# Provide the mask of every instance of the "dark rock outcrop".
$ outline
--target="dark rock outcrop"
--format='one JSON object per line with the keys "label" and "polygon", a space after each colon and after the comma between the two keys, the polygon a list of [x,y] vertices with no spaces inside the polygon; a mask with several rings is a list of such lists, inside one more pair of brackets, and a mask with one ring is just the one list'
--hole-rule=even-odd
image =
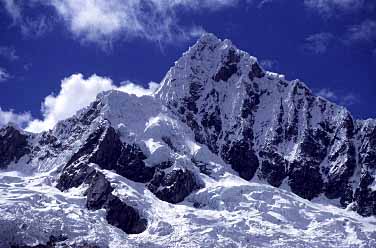
{"label": "dark rock outcrop", "polygon": [[86,204],[87,208],[91,210],[97,210],[101,208],[106,204],[108,203],[110,197],[111,197],[113,189],[110,183],[101,172],[95,172],[93,176],[91,178],[88,190],[86,191],[86,195],[87,199]]}
{"label": "dark rock outcrop", "polygon": [[316,163],[304,162],[304,163],[297,161],[292,164],[293,170],[289,174],[289,185],[294,193],[306,199],[310,200],[319,195],[322,191],[324,183],[319,168]]}
{"label": "dark rock outcrop", "polygon": [[147,228],[147,223],[146,219],[141,218],[137,210],[119,199],[120,198],[112,194],[113,190],[114,190],[109,182],[102,173],[96,172],[92,177],[89,187],[86,194],[87,196],[87,200],[86,204],[88,209],[92,210],[96,210],[102,208],[106,208],[106,219],[108,223],[121,229],[125,232],[129,234],[135,234],[143,232]]}
{"label": "dark rock outcrop", "polygon": [[248,76],[252,82],[255,78],[261,78],[265,76],[265,72],[261,69],[257,62],[253,63],[249,72]]}
{"label": "dark rock outcrop", "polygon": [[16,162],[23,156],[29,153],[31,151],[28,147],[27,136],[23,134],[13,126],[6,126],[0,130],[0,169],[5,168],[10,163],[14,161]]}
{"label": "dark rock outcrop", "polygon": [[219,70],[216,75],[213,76],[213,80],[217,82],[221,81],[219,80],[226,81],[233,75],[237,72],[238,68],[237,69],[237,64],[240,60],[240,57],[234,49],[230,49],[221,68]]}
{"label": "dark rock outcrop", "polygon": [[200,187],[197,183],[194,175],[191,171],[182,169],[173,169],[172,171],[166,172],[162,170],[157,170],[152,180],[147,186],[151,192],[152,192],[160,199],[172,203],[178,203],[184,200],[184,198],[192,192]]}
{"label": "dark rock outcrop", "polygon": [[260,157],[266,159],[261,162],[259,177],[266,180],[267,182],[273,186],[278,187],[282,184],[282,182],[288,175],[287,173],[289,165],[289,162],[284,159],[283,156],[275,151],[271,150],[267,150],[266,147],[263,152],[262,150],[259,154]]}
{"label": "dark rock outcrop", "polygon": [[259,166],[259,162],[258,158],[250,146],[249,143],[243,140],[232,143],[230,143],[222,149],[222,155],[223,159],[231,165],[233,169],[239,173],[239,176],[247,180],[252,179],[255,173]]}
{"label": "dark rock outcrop", "polygon": [[128,233],[139,233],[146,229],[146,220],[142,219],[134,208],[128,205],[112,194],[113,190],[112,186],[105,178],[103,174],[98,172],[91,164],[95,164],[104,169],[113,170],[117,173],[135,182],[148,183],[147,186],[156,196],[162,200],[173,203],[177,203],[183,201],[185,197],[198,188],[195,177],[191,171],[181,169],[164,172],[173,165],[173,161],[166,161],[159,164],[154,167],[147,166],[144,161],[147,158],[138,145],[122,143],[119,136],[113,128],[106,123],[93,131],[88,137],[80,149],[73,155],[64,168],[58,181],[57,188],[63,191],[73,187],[77,187],[85,183],[89,185],[87,192],[87,201],[86,205],[88,209],[94,210],[105,208],[107,212],[106,218],[109,223],[120,228]]}
{"label": "dark rock outcrop", "polygon": [[147,167],[143,161],[146,157],[137,145],[123,144],[120,140],[119,136],[113,128],[107,124],[99,127],[91,134],[90,134],[83,146],[71,157],[64,169],[60,177],[57,187],[62,190],[81,185],[92,172],[92,169],[86,165],[92,163],[99,165],[102,169],[114,170],[119,174],[129,179],[139,182],[146,182],[150,181],[154,173],[154,168]]}
{"label": "dark rock outcrop", "polygon": [[143,160],[147,158],[138,146],[134,144],[133,145],[125,144],[122,148],[120,157],[118,159],[117,165],[115,169],[117,173],[133,181],[145,183],[151,180],[153,176],[155,171],[155,167],[148,167]]}
{"label": "dark rock outcrop", "polygon": [[376,122],[367,122],[362,124],[361,135],[361,145],[359,149],[359,161],[361,165],[360,174],[359,185],[354,194],[355,208],[358,213],[365,216],[376,215],[376,176]]}
{"label": "dark rock outcrop", "polygon": [[147,220],[140,217],[139,213],[132,207],[123,202],[117,197],[110,195],[109,199],[105,206],[107,210],[106,218],[108,223],[121,229],[125,232],[129,234],[137,234],[142,232],[146,230],[147,224]]}

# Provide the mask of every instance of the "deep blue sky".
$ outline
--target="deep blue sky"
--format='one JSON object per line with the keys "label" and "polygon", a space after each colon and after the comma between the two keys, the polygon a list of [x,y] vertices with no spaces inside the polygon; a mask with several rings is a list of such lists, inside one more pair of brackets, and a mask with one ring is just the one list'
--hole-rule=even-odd
{"label": "deep blue sky", "polygon": [[[316,92],[320,92],[338,103],[347,105],[355,117],[361,118],[376,117],[376,28],[376,9],[371,5],[365,4],[356,10],[334,5],[323,10],[308,6],[302,1],[293,0],[289,1],[265,1],[261,7],[256,0],[252,4],[244,1],[214,10],[210,9],[201,10],[181,7],[174,9],[174,20],[179,28],[197,26],[222,38],[230,38],[237,47],[257,57],[265,64],[271,66],[270,70],[279,72],[286,75],[287,79],[301,79]],[[76,73],[82,73],[87,77],[93,74],[109,77],[117,84],[127,79],[145,86],[149,81],[159,82],[167,71],[185,50],[195,42],[195,37],[180,39],[157,42],[152,39],[141,36],[135,37],[129,34],[117,35],[110,46],[75,35],[66,20],[52,7],[39,4],[18,7],[22,17],[14,18],[5,7],[8,0],[0,0],[0,50],[7,51],[0,55],[0,67],[9,75],[0,82],[0,106],[3,111],[11,109],[18,113],[28,111],[35,117],[41,118],[41,101],[52,92],[58,93],[62,79]],[[32,26],[33,20],[44,22],[45,26]],[[26,24],[28,31],[23,29]],[[14,57],[10,56],[12,49]],[[124,33],[130,32],[125,29]]]}

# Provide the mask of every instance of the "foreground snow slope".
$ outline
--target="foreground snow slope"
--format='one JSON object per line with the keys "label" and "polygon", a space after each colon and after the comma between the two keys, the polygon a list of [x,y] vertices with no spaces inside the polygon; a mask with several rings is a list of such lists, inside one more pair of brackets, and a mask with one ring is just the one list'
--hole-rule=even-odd
{"label": "foreground snow slope", "polygon": [[[287,191],[263,184],[244,181],[231,174],[226,174],[217,181],[207,178],[206,187],[191,195],[183,202],[177,205],[161,201],[138,184],[125,179],[109,171],[104,171],[105,175],[116,185],[116,193],[142,204],[144,214],[150,217],[148,228],[141,234],[128,235],[119,229],[107,224],[103,211],[90,211],[85,208],[85,199],[82,195],[82,188],[72,190],[68,192],[61,192],[48,183],[48,178],[43,175],[29,177],[13,172],[3,172],[0,177],[0,208],[2,214],[0,220],[0,247],[7,247],[7,242],[16,242],[22,239],[26,244],[33,245],[47,242],[50,236],[63,234],[69,237],[66,243],[80,244],[84,243],[95,244],[99,247],[267,247],[376,247],[376,221],[374,217],[364,218],[352,211],[343,210],[328,203],[314,203],[303,199]],[[200,204],[199,208],[193,207],[193,203]]]}

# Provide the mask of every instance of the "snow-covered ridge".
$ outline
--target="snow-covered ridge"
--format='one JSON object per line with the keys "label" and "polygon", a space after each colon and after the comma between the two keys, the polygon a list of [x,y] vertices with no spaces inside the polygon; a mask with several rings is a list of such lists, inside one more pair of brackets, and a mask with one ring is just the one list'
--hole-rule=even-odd
{"label": "snow-covered ridge", "polygon": [[221,40],[211,34],[206,34],[183,55],[168,72],[154,95],[138,97],[114,90],[101,93],[91,105],[81,110],[73,117],[58,123],[53,130],[39,134],[29,134],[10,126],[0,130],[0,192],[3,197],[0,201],[0,228],[0,246],[45,244],[78,246],[88,244],[104,247],[248,247],[373,247],[376,236],[375,201],[376,121],[355,121],[346,109],[313,94],[306,84],[298,80],[287,81],[284,76],[263,70],[255,58],[237,48],[228,40]]}

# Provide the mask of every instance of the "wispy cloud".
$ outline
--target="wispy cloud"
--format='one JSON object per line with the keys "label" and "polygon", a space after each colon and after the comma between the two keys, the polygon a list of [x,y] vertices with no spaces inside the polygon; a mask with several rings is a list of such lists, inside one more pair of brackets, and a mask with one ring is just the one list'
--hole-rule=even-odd
{"label": "wispy cloud", "polygon": [[264,69],[271,70],[276,70],[279,64],[277,60],[270,59],[260,60],[260,64]]}
{"label": "wispy cloud", "polygon": [[364,47],[369,49],[371,55],[375,55],[376,53],[376,21],[374,20],[366,19],[368,20],[365,20],[359,24],[348,27],[347,31],[342,40],[345,45],[360,45]]}
{"label": "wispy cloud", "polygon": [[221,8],[230,6],[238,1],[235,0],[181,0],[171,1],[149,0],[100,0],[94,1],[69,0],[65,1],[50,1],[50,3],[67,24],[70,30],[75,36],[87,41],[102,42],[108,42],[121,36],[128,38],[144,38],[151,41],[162,42],[174,42],[180,40],[185,40],[197,35],[197,28],[195,25],[191,26],[183,26],[179,25],[179,19],[178,10],[191,11],[199,11],[206,10],[213,11]]}
{"label": "wispy cloud", "polygon": [[6,81],[11,77],[9,73],[3,68],[0,67],[0,82],[2,82]]}
{"label": "wispy cloud", "polygon": [[58,19],[63,21],[66,25],[67,29],[77,38],[82,41],[109,45],[115,40],[121,37],[127,39],[136,38],[140,38],[159,43],[164,42],[164,43],[180,41],[189,39],[198,35],[203,31],[200,26],[193,24],[189,26],[180,24],[180,12],[191,12],[214,11],[227,7],[233,6],[240,2],[239,0],[135,0],[69,0],[62,1],[56,0],[37,0],[29,1],[0,0],[3,2],[7,11],[17,25],[22,27],[23,32],[27,33],[29,29],[38,30],[42,33],[49,29],[51,19],[46,14],[33,19],[27,19],[23,14],[23,7],[28,3],[32,3],[31,7],[40,5],[51,7],[57,15]]}
{"label": "wispy cloud", "polygon": [[12,18],[14,22],[18,22],[21,18],[22,20],[21,10],[20,6],[15,2],[17,1],[11,0],[1,0],[2,4],[3,2],[4,7],[9,14]]}
{"label": "wispy cloud", "polygon": [[8,14],[12,19],[12,25],[20,28],[21,33],[29,38],[34,38],[42,36],[45,33],[51,30],[53,25],[54,20],[51,16],[44,14],[36,14],[31,17],[24,14],[24,10],[27,6],[33,8],[42,4],[46,3],[45,1],[37,0],[27,1],[5,0],[0,0],[0,5],[1,3]]}
{"label": "wispy cloud", "polygon": [[11,61],[13,61],[19,59],[19,57],[16,53],[16,51],[14,47],[2,46],[0,46],[0,56],[5,58]]}
{"label": "wispy cloud", "polygon": [[348,41],[352,43],[357,42],[364,42],[368,43],[371,42],[376,41],[376,21],[372,20],[366,20],[364,21],[358,25],[354,25],[350,27],[349,27],[347,35]]}
{"label": "wispy cloud", "polygon": [[344,92],[339,90],[333,90],[328,88],[324,88],[317,91],[316,94],[317,95],[329,100],[337,103],[343,106],[349,107],[360,102],[360,100],[358,96],[353,93]]}
{"label": "wispy cloud", "polygon": [[358,11],[366,7],[366,0],[304,0],[304,2],[305,6],[311,9],[316,11],[326,17],[330,17],[331,16],[340,14],[345,13]]}
{"label": "wispy cloud", "polygon": [[351,106],[360,102],[360,101],[359,97],[352,93],[350,93],[345,95],[341,98],[341,99],[339,103],[342,105],[346,106],[348,106],[346,107]]}
{"label": "wispy cloud", "polygon": [[326,52],[329,46],[333,40],[334,39],[334,35],[330,33],[324,32],[322,33],[312,34],[305,39],[305,42],[303,46],[303,49],[309,52],[317,54],[322,54]]}
{"label": "wispy cloud", "polygon": [[327,88],[322,88],[324,89],[321,89],[316,93],[317,95],[327,99],[329,100],[333,100],[334,101],[338,99],[337,95],[331,90]]}
{"label": "wispy cloud", "polygon": [[262,8],[269,4],[271,4],[276,0],[263,0],[259,2],[257,6],[257,8],[261,9]]}

